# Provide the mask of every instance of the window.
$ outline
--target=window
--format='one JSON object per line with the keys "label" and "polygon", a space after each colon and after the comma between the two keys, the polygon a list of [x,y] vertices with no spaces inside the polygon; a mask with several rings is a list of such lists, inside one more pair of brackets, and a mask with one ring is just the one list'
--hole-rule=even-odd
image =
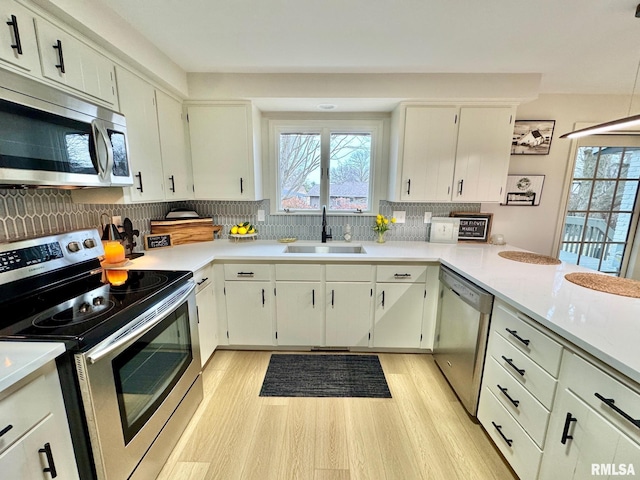
{"label": "window", "polygon": [[333,121],[319,121],[309,120],[286,125],[279,123],[273,129],[272,138],[277,168],[277,177],[276,184],[277,211],[290,213],[321,210],[324,205],[332,212],[370,212],[373,207],[375,159],[381,134],[381,122]]}
{"label": "window", "polygon": [[580,265],[617,276],[624,275],[633,234],[637,220],[637,202],[640,178],[640,146],[617,146],[612,144],[607,146],[578,146],[576,150],[575,161],[560,246],[559,258],[564,261]]}

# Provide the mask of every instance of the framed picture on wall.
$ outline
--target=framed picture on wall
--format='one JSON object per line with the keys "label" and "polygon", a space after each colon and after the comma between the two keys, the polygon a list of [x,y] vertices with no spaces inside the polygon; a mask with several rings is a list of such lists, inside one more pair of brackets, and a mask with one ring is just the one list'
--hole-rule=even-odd
{"label": "framed picture on wall", "polygon": [[545,155],[549,154],[552,137],[555,124],[555,120],[515,120],[514,129],[512,139],[511,155]]}
{"label": "framed picture on wall", "polygon": [[545,177],[544,175],[507,175],[506,191],[501,204],[511,206],[538,206],[540,203],[541,195]]}

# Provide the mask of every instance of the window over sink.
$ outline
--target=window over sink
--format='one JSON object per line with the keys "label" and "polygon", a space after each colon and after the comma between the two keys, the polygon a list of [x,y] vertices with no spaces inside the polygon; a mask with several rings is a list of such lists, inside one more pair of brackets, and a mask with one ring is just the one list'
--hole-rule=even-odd
{"label": "window over sink", "polygon": [[379,161],[384,123],[380,120],[301,120],[292,122],[271,120],[270,148],[275,176],[275,213],[319,213],[325,204],[329,212],[369,213],[377,207],[374,202],[376,165]]}

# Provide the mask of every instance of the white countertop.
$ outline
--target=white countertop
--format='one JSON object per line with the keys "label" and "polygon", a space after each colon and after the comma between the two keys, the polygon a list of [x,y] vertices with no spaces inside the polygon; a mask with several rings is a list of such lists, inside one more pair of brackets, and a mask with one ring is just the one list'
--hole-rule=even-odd
{"label": "white countertop", "polygon": [[[504,250],[522,250],[507,245],[469,244],[446,245],[421,242],[389,242],[382,244],[371,242],[353,242],[347,245],[364,245],[366,254],[284,254],[285,244],[265,240],[233,242],[225,239],[215,241],[191,244],[149,251],[144,256],[132,261],[127,267],[133,269],[174,269],[195,271],[212,261],[303,261],[332,262],[337,261],[360,262],[442,262],[529,316],[541,324],[640,384],[640,355],[637,348],[640,343],[640,300],[590,290],[571,283],[563,278],[566,273],[590,270],[565,263],[551,266],[520,263],[501,258],[497,253]],[[316,243],[298,241],[295,245]],[[330,242],[332,246],[346,242]]]}
{"label": "white countertop", "polygon": [[53,342],[21,342],[5,341],[0,343],[0,392],[1,392],[54,359],[61,354],[65,352],[65,347],[63,343]]}

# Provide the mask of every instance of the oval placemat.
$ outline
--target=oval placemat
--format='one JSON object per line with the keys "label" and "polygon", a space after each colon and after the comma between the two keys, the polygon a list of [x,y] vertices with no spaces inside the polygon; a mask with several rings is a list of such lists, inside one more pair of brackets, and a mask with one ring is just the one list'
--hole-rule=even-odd
{"label": "oval placemat", "polygon": [[504,258],[515,261],[525,263],[543,265],[556,265],[561,263],[561,261],[555,258],[548,256],[535,253],[528,252],[512,251],[502,251],[497,254]]}
{"label": "oval placemat", "polygon": [[580,286],[594,290],[617,295],[636,298],[640,298],[640,281],[626,278],[620,278],[602,274],[590,273],[582,273],[577,272],[566,274],[565,278],[569,281]]}

